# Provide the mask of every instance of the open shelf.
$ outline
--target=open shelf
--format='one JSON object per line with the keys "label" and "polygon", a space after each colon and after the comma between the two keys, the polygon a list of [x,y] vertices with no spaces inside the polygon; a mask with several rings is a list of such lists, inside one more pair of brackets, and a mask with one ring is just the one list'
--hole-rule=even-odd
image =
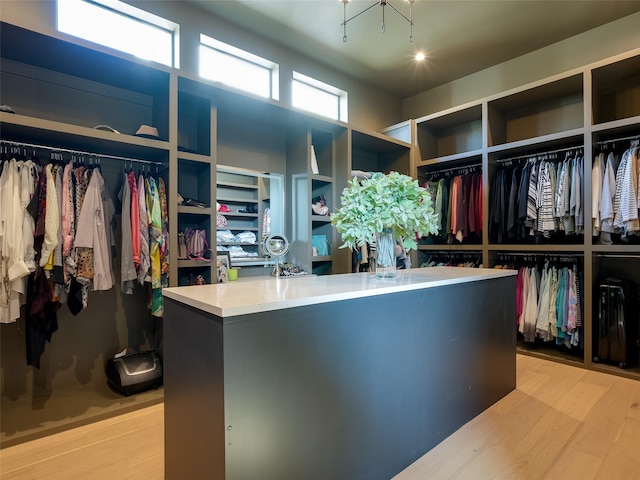
{"label": "open shelf", "polygon": [[584,127],[584,103],[583,80],[582,74],[577,74],[569,77],[523,90],[488,102],[489,121],[489,131],[488,146],[494,146],[576,130]]}

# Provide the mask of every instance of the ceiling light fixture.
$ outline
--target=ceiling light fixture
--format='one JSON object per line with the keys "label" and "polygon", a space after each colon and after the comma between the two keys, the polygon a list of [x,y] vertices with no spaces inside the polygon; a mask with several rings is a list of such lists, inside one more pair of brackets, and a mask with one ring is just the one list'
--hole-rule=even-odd
{"label": "ceiling light fixture", "polygon": [[346,27],[347,23],[371,9],[377,5],[382,6],[382,17],[381,32],[385,33],[385,7],[389,6],[410,24],[410,31],[409,42],[413,42],[413,34],[412,36],[413,26],[412,7],[415,0],[405,0],[409,5],[409,17],[406,16],[391,4],[389,0],[379,0],[355,15],[347,19],[347,5],[350,0],[339,0],[343,3],[344,11],[344,19],[341,25],[343,26],[343,42],[347,41]]}

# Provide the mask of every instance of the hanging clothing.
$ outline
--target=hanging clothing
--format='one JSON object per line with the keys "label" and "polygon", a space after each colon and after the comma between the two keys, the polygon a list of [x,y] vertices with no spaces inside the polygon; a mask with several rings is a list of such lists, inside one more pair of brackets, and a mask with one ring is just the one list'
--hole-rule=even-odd
{"label": "hanging clothing", "polygon": [[100,170],[96,168],[91,175],[78,221],[78,229],[75,241],[76,251],[92,251],[91,255],[84,256],[83,261],[92,256],[93,261],[92,266],[85,265],[86,271],[91,271],[92,277],[86,276],[92,279],[91,285],[93,290],[99,291],[112,289],[113,283],[113,276],[110,270],[110,246],[108,242],[107,227],[111,220],[106,218],[102,200],[105,186]]}
{"label": "hanging clothing", "polygon": [[149,301],[149,308],[153,316],[162,316],[163,312],[162,298],[158,293],[162,286],[161,282],[162,270],[161,248],[163,235],[162,222],[162,214],[160,200],[160,196],[155,179],[151,176],[147,181],[147,199],[150,217],[150,248],[151,270],[151,297]]}
{"label": "hanging clothing", "polygon": [[584,193],[583,158],[578,155],[568,155],[565,160],[557,163],[546,159],[549,155],[542,155],[526,162],[522,167],[507,165],[498,167],[493,178],[489,205],[490,219],[489,237],[492,242],[503,243],[510,241],[530,242],[544,239],[551,240],[558,234],[570,235],[581,234],[584,230],[584,212],[583,199]]}
{"label": "hanging clothing", "polygon": [[44,241],[39,263],[41,267],[45,266],[57,245],[58,241],[57,231],[59,227],[59,221],[57,199],[55,181],[52,174],[52,164],[48,164],[45,169],[46,175],[46,204],[47,206],[45,214],[44,227]]}
{"label": "hanging clothing", "polygon": [[20,307],[25,301],[24,296],[26,292],[24,278],[29,274],[35,263],[33,257],[27,265],[26,257],[32,255],[33,242],[26,242],[24,238],[25,228],[29,230],[29,224],[25,225],[26,217],[26,205],[21,196],[20,187],[22,180],[20,170],[23,164],[15,159],[11,159],[4,167],[0,176],[0,323],[13,323],[20,317]]}
{"label": "hanging clothing", "polygon": [[550,342],[556,345],[562,345],[569,349],[576,347],[583,348],[582,327],[582,312],[583,306],[580,294],[582,277],[577,269],[577,265],[560,267],[552,264],[547,260],[541,268],[537,265],[527,266],[517,266],[506,264],[498,264],[493,268],[503,268],[518,269],[518,275],[516,281],[516,320],[517,330],[525,343],[532,343],[536,341]]}
{"label": "hanging clothing", "polygon": [[128,180],[128,175],[124,173],[124,177],[119,197],[122,204],[121,227],[121,289],[123,294],[133,295],[134,291],[134,282],[138,277],[135,267],[133,252],[131,225],[131,204],[132,202],[130,184]]}
{"label": "hanging clothing", "polygon": [[27,364],[39,368],[41,355],[44,351],[46,342],[50,342],[53,334],[58,329],[57,314],[61,304],[52,300],[52,293],[41,264],[43,248],[45,242],[46,220],[47,190],[51,184],[47,179],[48,173],[44,168],[40,174],[36,198],[35,194],[32,204],[37,205],[37,214],[34,241],[34,249],[36,253],[36,270],[29,278],[27,290],[25,333]]}
{"label": "hanging clothing", "polygon": [[[104,291],[112,288],[115,281],[112,259],[115,255],[115,207],[99,167],[89,168],[69,162],[65,166],[51,163],[41,168],[33,161],[12,159],[1,163],[0,178],[0,323],[16,322],[23,311],[26,319],[25,332],[27,364],[39,367],[42,353],[58,327],[57,312],[62,304],[66,303],[71,313],[75,316],[88,305],[90,290]],[[169,264],[168,233],[168,208],[164,180],[160,178],[148,201],[144,177],[124,176],[123,185],[135,187],[135,194],[128,203],[129,210],[123,219],[134,220],[137,235],[129,229],[127,245],[132,246],[132,239],[139,238],[139,266],[134,264],[133,253],[124,256],[134,265],[132,280],[151,281],[151,257],[149,245],[149,227],[160,233],[155,238],[158,255],[157,272],[151,305],[155,316],[163,315],[162,288],[168,286]],[[149,207],[154,209],[156,220],[150,225]]]}
{"label": "hanging clothing", "polygon": [[614,200],[614,208],[615,214],[613,225],[617,232],[622,233],[623,238],[632,235],[640,234],[639,202],[639,193],[638,186],[639,178],[637,147],[625,150],[616,175],[616,190]]}
{"label": "hanging clothing", "polygon": [[437,217],[437,225],[438,233],[427,237],[435,243],[442,243],[443,240],[450,244],[456,241],[462,243],[467,242],[472,234],[481,239],[482,225],[482,175],[476,172],[472,172],[424,182],[423,187],[429,191],[434,202],[434,212]]}
{"label": "hanging clothing", "polygon": [[140,250],[141,246],[140,241],[140,224],[139,226],[140,215],[138,211],[139,205],[138,199],[137,184],[134,171],[130,171],[127,176],[130,192],[130,206],[131,210],[129,215],[130,219],[131,227],[130,227],[133,261],[137,270],[139,269],[140,263]]}
{"label": "hanging clothing", "polygon": [[138,284],[143,285],[145,281],[148,281],[148,274],[150,266],[149,245],[149,222],[146,205],[145,183],[144,176],[140,174],[137,181],[138,208],[140,236],[140,262],[137,273]]}
{"label": "hanging clothing", "polygon": [[601,153],[596,156],[592,169],[592,184],[591,188],[592,200],[591,208],[592,216],[592,236],[598,236],[600,232],[600,224],[601,220],[600,211],[600,205],[602,197],[602,193],[605,167],[604,154]]}

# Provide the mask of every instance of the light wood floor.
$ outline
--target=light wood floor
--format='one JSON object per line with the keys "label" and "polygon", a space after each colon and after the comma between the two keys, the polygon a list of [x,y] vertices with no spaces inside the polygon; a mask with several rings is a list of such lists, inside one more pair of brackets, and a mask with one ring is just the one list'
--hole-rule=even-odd
{"label": "light wood floor", "polygon": [[[488,479],[607,480],[623,480],[640,479],[640,382],[550,362],[523,355],[517,355],[517,389],[464,426],[397,476],[393,480]],[[154,480],[163,478],[163,408],[161,404],[72,430],[0,450],[0,479],[5,480]]]}

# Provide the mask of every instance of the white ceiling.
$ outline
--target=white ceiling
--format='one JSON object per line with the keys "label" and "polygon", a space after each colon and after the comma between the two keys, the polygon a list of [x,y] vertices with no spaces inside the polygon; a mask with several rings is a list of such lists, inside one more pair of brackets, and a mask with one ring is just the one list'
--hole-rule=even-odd
{"label": "white ceiling", "polygon": [[[570,37],[625,16],[640,11],[640,0],[416,0],[413,7],[413,43],[409,43],[409,23],[389,7],[385,7],[385,32],[381,33],[382,7],[374,0],[351,0],[347,7],[347,19],[372,5],[376,6],[347,23],[347,42],[343,42],[343,4],[338,0],[188,0],[226,20],[288,46],[353,77],[364,80],[400,98],[404,98]],[[387,0],[399,11],[409,17],[409,7],[405,0]],[[428,56],[427,60],[419,64],[412,59],[417,50],[423,50]]]}

